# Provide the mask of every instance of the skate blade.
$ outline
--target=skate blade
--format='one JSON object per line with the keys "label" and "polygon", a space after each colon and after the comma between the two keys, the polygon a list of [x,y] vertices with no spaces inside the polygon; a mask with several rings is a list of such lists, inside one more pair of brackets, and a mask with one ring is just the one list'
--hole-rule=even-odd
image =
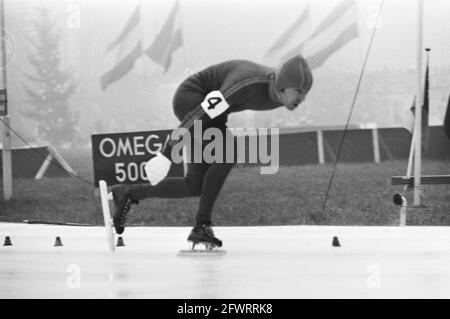
{"label": "skate blade", "polygon": [[[189,246],[190,244],[190,249],[182,250],[180,251],[178,255],[197,256],[218,256],[223,255],[227,252],[225,250],[217,249],[217,246],[211,243],[207,242],[196,242],[188,241]],[[195,246],[201,244],[199,245],[203,245],[204,249],[195,248]]]}
{"label": "skate blade", "polygon": [[199,249],[186,249],[184,250],[180,250],[177,255],[183,257],[213,257],[222,256],[226,254],[226,250],[215,249],[211,250]]}

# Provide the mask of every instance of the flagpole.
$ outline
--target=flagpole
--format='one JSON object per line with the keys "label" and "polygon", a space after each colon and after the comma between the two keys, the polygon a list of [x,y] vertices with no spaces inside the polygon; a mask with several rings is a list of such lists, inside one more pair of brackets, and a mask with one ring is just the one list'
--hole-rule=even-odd
{"label": "flagpole", "polygon": [[414,155],[414,206],[420,206],[421,202],[421,163],[422,149],[421,145],[422,141],[422,106],[423,102],[422,93],[422,58],[423,52],[422,48],[423,32],[423,0],[418,0],[417,23],[417,79],[415,111],[415,120],[414,131],[416,134],[414,142],[415,142]]}

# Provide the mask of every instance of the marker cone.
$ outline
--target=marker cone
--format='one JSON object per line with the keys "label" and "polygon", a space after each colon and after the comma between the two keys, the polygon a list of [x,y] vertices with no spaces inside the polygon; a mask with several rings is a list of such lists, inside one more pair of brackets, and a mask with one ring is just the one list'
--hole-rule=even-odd
{"label": "marker cone", "polygon": [[11,240],[9,236],[6,236],[4,242],[3,246],[12,246],[12,244]]}
{"label": "marker cone", "polygon": [[339,240],[337,236],[335,236],[333,237],[332,246],[335,247],[341,247]]}
{"label": "marker cone", "polygon": [[55,240],[54,247],[64,246],[63,245],[61,239],[58,235]]}
{"label": "marker cone", "polygon": [[117,240],[116,248],[117,247],[121,247],[125,246],[125,244],[122,237],[120,235]]}

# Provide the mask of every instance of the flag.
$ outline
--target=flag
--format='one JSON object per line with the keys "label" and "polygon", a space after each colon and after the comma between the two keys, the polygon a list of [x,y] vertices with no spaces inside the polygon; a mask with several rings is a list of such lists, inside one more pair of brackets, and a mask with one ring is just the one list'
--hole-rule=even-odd
{"label": "flag", "polygon": [[[309,17],[309,3],[294,23],[277,39],[267,52],[263,58],[267,60],[270,57],[275,55],[279,51],[284,49],[289,44],[291,39],[298,35],[298,30],[301,30],[301,27],[308,21]],[[302,28],[302,30],[306,31],[306,28]]]}
{"label": "flag", "polygon": [[105,90],[110,85],[125,76],[134,66],[136,60],[142,55],[141,40],[139,35],[140,13],[140,9],[138,5],[129,18],[125,26],[118,36],[107,46],[107,71],[101,76],[100,81],[102,89]]}
{"label": "flag", "polygon": [[[429,130],[429,72],[428,57],[427,62],[425,75],[424,88],[423,102],[422,109],[422,114],[421,131],[422,139],[421,143],[422,147],[425,152],[428,150]],[[415,97],[410,110],[413,114],[409,130],[412,134],[414,128],[415,120],[414,122],[415,112]]]}
{"label": "flag", "polygon": [[163,67],[165,73],[170,68],[172,61],[172,55],[177,49],[183,45],[183,39],[179,22],[179,12],[180,6],[177,0],[165,23],[154,41],[151,45],[145,52],[147,56],[155,62]]}
{"label": "flag", "polygon": [[449,95],[447,107],[444,120],[444,129],[446,134],[449,140],[450,138],[450,95]]}
{"label": "flag", "polygon": [[341,32],[335,40],[328,45],[322,49],[316,52],[313,55],[305,57],[311,69],[319,68],[329,57],[340,49],[353,39],[358,36],[357,24],[354,22]]}
{"label": "flag", "polygon": [[429,67],[428,54],[427,56],[427,62],[425,75],[424,94],[422,109],[422,114],[421,119],[422,123],[422,127],[421,131],[422,135],[422,146],[426,152],[428,150],[429,138]]}
{"label": "flag", "polygon": [[309,36],[301,43],[293,49],[286,53],[282,57],[283,62],[298,54],[302,54],[306,59],[311,69],[319,68],[326,60],[352,40],[358,37],[358,30],[356,16],[356,6],[354,0],[343,0],[333,8]]}

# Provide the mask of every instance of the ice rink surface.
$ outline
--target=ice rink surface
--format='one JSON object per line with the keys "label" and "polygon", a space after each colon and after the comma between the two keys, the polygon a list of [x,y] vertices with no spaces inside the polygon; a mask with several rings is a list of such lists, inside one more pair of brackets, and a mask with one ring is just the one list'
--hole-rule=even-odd
{"label": "ice rink surface", "polygon": [[[216,236],[224,241],[225,256],[177,256],[179,251],[188,247],[186,239],[191,228],[179,227],[128,227],[123,235],[126,247],[117,247],[114,255],[108,251],[104,227],[81,227],[0,223],[1,244],[0,249],[0,298],[162,298],[166,299],[267,298],[450,298],[450,227],[357,227],[313,226],[239,227],[214,227]],[[4,236],[10,236],[13,246],[3,246]],[[63,247],[54,247],[55,236],[61,237]],[[338,236],[341,247],[332,247],[332,238]]]}

